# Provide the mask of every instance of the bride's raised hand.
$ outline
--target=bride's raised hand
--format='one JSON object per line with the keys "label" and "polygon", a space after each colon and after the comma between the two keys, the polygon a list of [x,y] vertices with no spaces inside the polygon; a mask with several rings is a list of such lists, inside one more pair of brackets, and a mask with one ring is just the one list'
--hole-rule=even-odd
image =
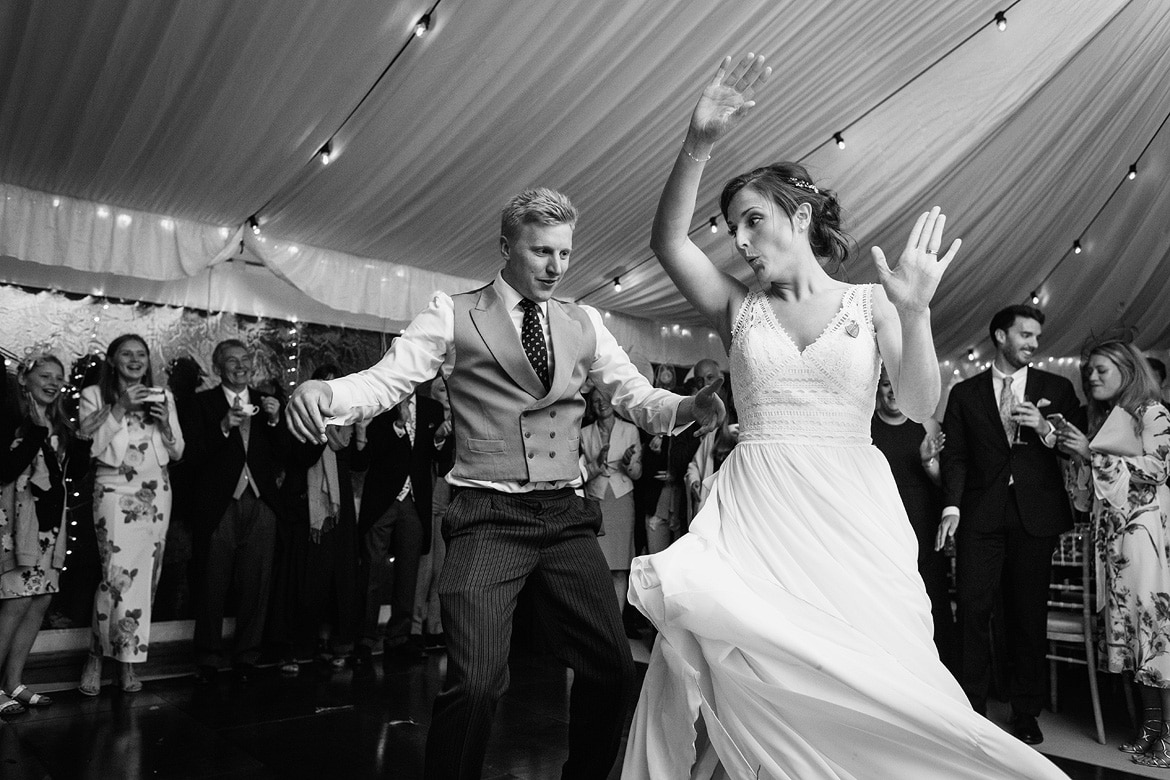
{"label": "bride's raised hand", "polygon": [[922,214],[916,222],[905,248],[893,269],[888,265],[884,254],[878,246],[872,247],[871,252],[881,283],[889,300],[900,311],[922,311],[928,308],[942,275],[955,257],[961,245],[961,239],[955,239],[944,256],[938,257],[946,218],[936,206],[929,212]]}
{"label": "bride's raised hand", "polygon": [[705,87],[691,116],[689,134],[694,141],[700,144],[712,144],[746,117],[755,105],[754,95],[766,82],[771,74],[771,68],[764,65],[765,58],[748,52],[733,69],[729,55],[722,60],[715,76]]}

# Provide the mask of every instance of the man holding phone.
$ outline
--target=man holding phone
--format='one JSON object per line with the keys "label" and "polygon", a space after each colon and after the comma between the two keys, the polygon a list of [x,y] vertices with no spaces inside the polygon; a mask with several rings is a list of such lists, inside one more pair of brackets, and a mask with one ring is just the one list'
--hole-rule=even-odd
{"label": "man holding phone", "polygon": [[940,549],[952,535],[956,541],[956,591],[961,653],[959,680],[975,710],[984,714],[991,681],[990,620],[1002,588],[1004,636],[1011,673],[1007,694],[1012,708],[1011,732],[1024,743],[1037,744],[1044,739],[1037,722],[1046,689],[1046,626],[1051,557],[1059,534],[1073,526],[1055,441],[1055,425],[1043,416],[1072,417],[1080,405],[1072,385],[1066,378],[1028,366],[1038,346],[1045,315],[1033,306],[1012,305],[994,315],[989,330],[996,352],[992,368],[956,385],[950,393],[943,424],[947,444],[940,454],[945,504],[935,546]]}

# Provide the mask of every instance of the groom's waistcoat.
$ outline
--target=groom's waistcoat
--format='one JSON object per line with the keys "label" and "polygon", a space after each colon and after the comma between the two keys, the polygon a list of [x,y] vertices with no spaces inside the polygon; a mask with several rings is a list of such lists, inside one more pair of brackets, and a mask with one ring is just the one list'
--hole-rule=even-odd
{"label": "groom's waistcoat", "polygon": [[491,285],[478,290],[453,296],[455,360],[448,382],[456,445],[453,475],[459,478],[496,481],[543,482],[571,480],[579,476],[579,436],[585,402],[580,391],[587,378],[596,348],[596,334],[586,313],[574,304],[550,299],[547,306],[554,373],[547,393],[526,356],[511,317]]}

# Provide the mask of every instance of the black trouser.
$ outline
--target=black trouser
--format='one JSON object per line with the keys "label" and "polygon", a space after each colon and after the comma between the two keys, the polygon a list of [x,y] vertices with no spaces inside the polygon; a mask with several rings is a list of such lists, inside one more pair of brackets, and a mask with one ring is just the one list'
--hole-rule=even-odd
{"label": "black trouser", "polygon": [[358,583],[362,602],[361,617],[360,642],[368,646],[376,642],[378,614],[382,600],[378,598],[379,578],[388,554],[393,557],[393,593],[390,599],[391,616],[385,630],[386,645],[399,646],[409,638],[413,614],[423,536],[423,529],[412,497],[408,495],[403,501],[396,501],[368,527],[362,530],[359,550]]}
{"label": "black trouser", "polygon": [[627,706],[635,684],[634,667],[613,593],[609,571],[596,539],[601,516],[594,502],[586,502],[568,489],[513,495],[484,490],[457,489],[443,523],[448,556],[438,585],[448,649],[447,678],[436,702],[427,744],[425,777],[429,780],[479,779],[496,704],[509,685],[508,660],[513,614],[519,592],[529,583],[540,619],[558,658],[575,671],[570,703],[569,754],[563,769],[563,778],[605,778],[611,770],[619,748]]}
{"label": "black trouser", "polygon": [[1004,606],[1003,625],[1011,672],[1008,695],[1014,713],[1036,715],[1040,713],[1046,693],[1047,603],[1051,572],[1051,557],[1059,535],[1039,537],[1029,534],[1021,523],[1013,488],[1005,509],[1003,526],[997,529],[975,531],[960,522],[956,540],[956,590],[962,646],[960,681],[974,709],[984,714],[991,679],[990,648],[990,620],[1001,586]]}
{"label": "black trouser", "polygon": [[201,591],[197,604],[194,640],[197,664],[218,667],[226,660],[222,631],[225,607],[229,591],[235,591],[237,606],[233,658],[236,663],[255,663],[259,657],[263,640],[271,586],[277,518],[271,508],[256,496],[249,486],[239,498],[231,502],[211,536],[200,567]]}

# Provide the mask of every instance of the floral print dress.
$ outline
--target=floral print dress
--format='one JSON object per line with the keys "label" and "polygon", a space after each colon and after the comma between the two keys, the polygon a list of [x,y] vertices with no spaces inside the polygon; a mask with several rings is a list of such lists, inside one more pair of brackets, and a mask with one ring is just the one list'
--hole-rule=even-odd
{"label": "floral print dress", "polygon": [[1103,617],[1103,650],[1100,655],[1100,668],[1111,673],[1133,672],[1138,683],[1156,688],[1170,688],[1170,493],[1166,480],[1170,474],[1170,413],[1160,403],[1151,403],[1138,410],[1144,454],[1133,458],[1093,453],[1091,462],[1073,466],[1069,472],[1071,494],[1078,509],[1091,512],[1096,555],[1098,605]]}
{"label": "floral print dress", "polygon": [[[173,496],[165,463],[181,454],[183,445],[181,433],[176,433],[177,443],[164,441],[153,423],[145,421],[143,412],[131,411],[124,414],[115,438],[95,434],[94,522],[102,575],[94,600],[91,652],[125,662],[143,662],[147,657],[152,604],[160,573]],[[119,465],[111,466],[112,453],[121,453]],[[177,420],[172,416],[171,431],[179,431]],[[113,418],[107,418],[105,426],[115,426]],[[118,443],[105,446],[107,439]],[[168,452],[156,452],[160,446]]]}

